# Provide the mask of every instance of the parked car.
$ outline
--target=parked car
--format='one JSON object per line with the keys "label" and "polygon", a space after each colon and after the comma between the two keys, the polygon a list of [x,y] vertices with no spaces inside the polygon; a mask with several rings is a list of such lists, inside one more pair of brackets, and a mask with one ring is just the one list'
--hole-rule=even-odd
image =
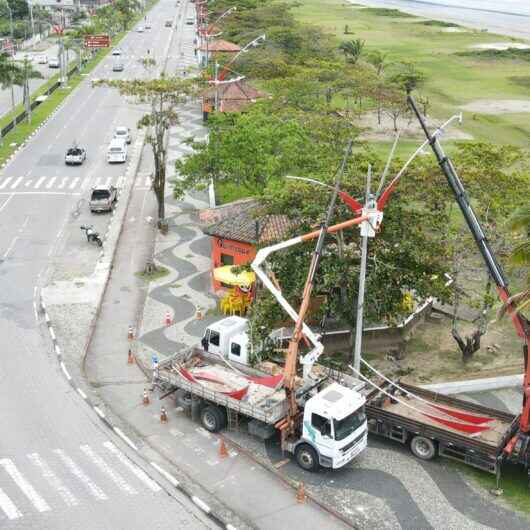
{"label": "parked car", "polygon": [[120,56],[122,55],[122,51],[121,49],[117,47],[112,50],[112,55],[115,56]]}
{"label": "parked car", "polygon": [[81,165],[86,159],[86,150],[75,145],[67,150],[65,157],[65,165]]}
{"label": "parked car", "polygon": [[195,22],[195,17],[193,16],[188,16],[186,20],[186,24],[189,25],[193,25]]}
{"label": "parked car", "polygon": [[130,130],[128,127],[122,126],[117,126],[114,133],[114,138],[123,139],[128,144],[130,144],[132,139],[131,136]]}
{"label": "parked car", "polygon": [[50,58],[48,62],[48,67],[51,68],[59,68],[60,66],[60,62],[58,58]]}
{"label": "parked car", "polygon": [[120,62],[117,62],[113,64],[112,71],[115,72],[120,72],[124,71],[124,64]]}
{"label": "parked car", "polygon": [[107,159],[108,163],[122,163],[126,162],[127,158],[127,144],[125,139],[119,138],[113,138],[110,143],[108,148],[107,155]]}
{"label": "parked car", "polygon": [[144,27],[142,26],[138,26],[137,31],[139,33],[143,33],[144,31]]}
{"label": "parked car", "polygon": [[165,27],[172,27],[172,19],[169,19],[165,21]]}
{"label": "parked car", "polygon": [[92,213],[99,212],[111,211],[115,205],[118,197],[117,188],[113,186],[98,186],[93,188],[89,202],[89,208]]}
{"label": "parked car", "polygon": [[36,59],[37,64],[47,64],[48,62],[48,60],[47,55],[38,55],[37,54]]}

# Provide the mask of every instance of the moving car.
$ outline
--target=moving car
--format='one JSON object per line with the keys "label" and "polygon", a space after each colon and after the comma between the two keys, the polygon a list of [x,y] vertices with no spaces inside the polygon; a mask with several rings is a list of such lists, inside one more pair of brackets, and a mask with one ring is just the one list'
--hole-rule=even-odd
{"label": "moving car", "polygon": [[107,154],[107,161],[110,163],[122,163],[126,162],[127,158],[127,144],[125,140],[121,138],[113,138],[110,143]]}
{"label": "moving car", "polygon": [[169,19],[165,21],[165,27],[172,27],[172,19]]}
{"label": "moving car", "polygon": [[48,62],[48,60],[47,55],[38,55],[37,54],[36,59],[37,64],[47,64]]}
{"label": "moving car", "polygon": [[193,25],[195,22],[195,17],[193,16],[188,16],[186,20],[186,24],[189,25]]}
{"label": "moving car", "polygon": [[89,203],[90,212],[100,212],[111,211],[116,204],[118,196],[116,187],[112,186],[97,186],[92,189],[92,191]]}
{"label": "moving car", "polygon": [[48,62],[48,67],[51,68],[59,68],[60,66],[60,62],[58,58],[50,58]]}
{"label": "moving car", "polygon": [[112,71],[115,72],[120,72],[124,71],[124,64],[120,62],[117,62],[113,64]]}
{"label": "moving car", "polygon": [[144,25],[145,29],[146,30],[152,29],[150,28],[152,27],[150,23],[146,22],[145,27]]}
{"label": "moving car", "polygon": [[65,157],[65,165],[81,165],[86,159],[86,150],[75,145],[67,150]]}
{"label": "moving car", "polygon": [[125,140],[126,143],[129,144],[131,143],[131,135],[130,130],[128,127],[122,126],[117,126],[115,130],[113,139],[114,138]]}
{"label": "moving car", "polygon": [[112,51],[112,55],[115,56],[121,56],[122,52],[120,48],[114,48]]}
{"label": "moving car", "polygon": [[143,33],[144,32],[144,28],[143,26],[139,26],[137,29],[138,34],[139,33]]}

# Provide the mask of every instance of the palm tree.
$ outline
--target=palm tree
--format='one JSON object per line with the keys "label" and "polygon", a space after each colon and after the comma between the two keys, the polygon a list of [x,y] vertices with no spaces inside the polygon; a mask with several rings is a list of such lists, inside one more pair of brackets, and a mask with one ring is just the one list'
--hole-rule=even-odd
{"label": "palm tree", "polygon": [[21,66],[17,66],[14,78],[14,84],[23,87],[23,100],[28,120],[28,124],[31,124],[31,107],[29,81],[31,79],[43,79],[43,74],[34,68],[29,60],[25,58]]}
{"label": "palm tree", "polygon": [[514,265],[527,269],[526,284],[523,290],[511,296],[504,306],[500,309],[500,316],[503,316],[507,311],[509,305],[513,304],[518,312],[522,312],[530,307],[530,206],[526,205],[515,210],[508,220],[508,225],[512,230],[521,234],[520,238],[513,249],[511,256],[511,260]]}
{"label": "palm tree", "polygon": [[361,56],[365,43],[365,41],[361,39],[354,39],[350,41],[344,41],[339,45],[339,49],[343,52],[345,57],[348,62],[355,64]]}
{"label": "palm tree", "polygon": [[13,61],[6,55],[0,53],[0,85],[2,89],[11,88],[11,101],[12,109],[14,112],[15,104],[13,85],[17,83],[15,83],[15,79],[17,71],[17,68]]}

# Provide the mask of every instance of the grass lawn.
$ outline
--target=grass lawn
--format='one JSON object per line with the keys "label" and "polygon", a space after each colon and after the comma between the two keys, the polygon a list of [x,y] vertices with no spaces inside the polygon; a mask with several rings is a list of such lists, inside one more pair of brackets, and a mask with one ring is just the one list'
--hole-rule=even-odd
{"label": "grass lawn", "polygon": [[[343,4],[338,0],[296,0],[294,11],[299,20],[324,27],[336,36],[337,43],[354,38],[365,39],[365,51],[380,50],[387,54],[389,63],[403,60],[412,61],[427,75],[427,81],[422,93],[430,98],[432,114],[437,117],[447,117],[456,112],[460,106],[478,99],[511,99],[530,100],[526,79],[530,81],[530,62],[516,59],[456,55],[457,52],[469,51],[471,46],[487,43],[517,41],[509,37],[476,31],[448,32],[446,27],[418,17],[406,16],[395,16],[395,13]],[[463,130],[478,140],[517,145],[530,148],[530,113],[490,115],[464,112]],[[344,35],[345,24],[352,34]]]}

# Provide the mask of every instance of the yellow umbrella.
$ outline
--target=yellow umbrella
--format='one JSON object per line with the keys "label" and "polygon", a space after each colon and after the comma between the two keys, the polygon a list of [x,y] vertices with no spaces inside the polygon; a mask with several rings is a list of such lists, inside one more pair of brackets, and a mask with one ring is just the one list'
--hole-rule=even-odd
{"label": "yellow umbrella", "polygon": [[244,287],[249,288],[255,281],[255,273],[250,271],[243,271],[238,274],[236,274],[231,270],[236,268],[232,265],[228,265],[213,269],[213,276],[215,280],[228,285]]}

